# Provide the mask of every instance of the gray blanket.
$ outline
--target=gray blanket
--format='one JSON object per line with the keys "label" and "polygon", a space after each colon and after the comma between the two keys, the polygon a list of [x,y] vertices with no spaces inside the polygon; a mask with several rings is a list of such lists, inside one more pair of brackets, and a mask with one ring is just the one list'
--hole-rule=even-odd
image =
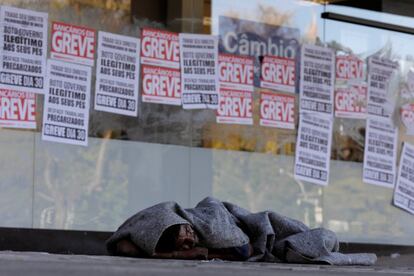
{"label": "gray blanket", "polygon": [[302,223],[270,211],[252,213],[236,205],[208,197],[203,200],[194,208],[184,209],[174,202],[161,203],[143,210],[133,216],[123,223],[107,242],[107,247],[110,252],[119,240],[128,238],[149,256],[153,256],[158,242],[162,234],[168,227],[179,224],[191,224],[200,237],[200,244],[207,248],[229,248],[240,247],[249,243],[253,246],[253,254],[247,261],[285,262],[292,263],[311,263],[341,265],[373,265],[377,259],[375,254],[343,254],[338,252],[339,246],[337,237],[332,231],[321,228],[310,229]]}

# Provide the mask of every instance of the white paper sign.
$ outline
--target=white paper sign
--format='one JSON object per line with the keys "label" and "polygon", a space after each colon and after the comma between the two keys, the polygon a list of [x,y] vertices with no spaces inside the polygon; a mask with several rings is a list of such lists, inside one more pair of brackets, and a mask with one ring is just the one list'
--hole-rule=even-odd
{"label": "white paper sign", "polygon": [[300,90],[300,112],[315,112],[326,115],[333,116],[334,91],[335,67],[335,55],[333,50],[328,48],[312,45],[305,44],[302,46],[301,59]]}
{"label": "white paper sign", "polygon": [[182,98],[183,108],[186,109],[198,109],[203,108],[218,109],[218,93],[219,89],[218,74],[218,40],[217,36],[192,34],[180,34],[179,37],[180,41],[181,67]]}
{"label": "white paper sign", "polygon": [[53,60],[48,60],[47,69],[47,80],[46,87],[48,92],[45,96],[43,119],[42,140],[87,146],[88,142],[88,128],[89,118],[90,96],[91,68],[87,66],[79,65]]}
{"label": "white paper sign", "polygon": [[368,78],[368,87],[367,110],[369,116],[381,119],[391,119],[395,107],[395,103],[393,103],[392,96],[389,94],[390,82],[393,77],[396,73],[398,69],[398,63],[386,59],[382,59],[376,56],[369,57],[369,62],[368,69],[369,67]]}
{"label": "white paper sign", "polygon": [[95,110],[103,111],[131,116],[137,116],[138,106],[139,65],[139,53],[140,43],[139,39],[105,32],[99,32],[98,45],[98,56],[96,74],[95,97]]}
{"label": "white paper sign", "polygon": [[320,185],[328,185],[330,166],[331,146],[332,138],[333,118],[328,117],[317,113],[301,113],[298,133],[298,137],[296,145],[295,168],[295,178],[301,180]]}
{"label": "white paper sign", "polygon": [[364,155],[363,174],[363,181],[366,183],[377,185],[390,188],[394,188],[396,173],[397,142],[398,134],[398,128],[394,128],[391,123],[370,118],[367,121]]}
{"label": "white paper sign", "polygon": [[394,191],[394,205],[395,205],[413,214],[414,214],[414,146],[407,143],[405,143],[402,151],[399,165],[398,178],[395,190]]}
{"label": "white paper sign", "polygon": [[45,92],[46,61],[47,51],[47,39],[48,17],[47,13],[38,12],[10,7],[2,6],[0,9],[0,45],[1,49],[0,54],[0,87],[17,91],[44,94]]}

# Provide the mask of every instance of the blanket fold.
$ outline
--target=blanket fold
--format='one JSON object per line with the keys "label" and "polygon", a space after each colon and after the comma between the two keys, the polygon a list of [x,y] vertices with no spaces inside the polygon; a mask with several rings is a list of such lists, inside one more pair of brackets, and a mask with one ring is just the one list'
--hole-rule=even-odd
{"label": "blanket fold", "polygon": [[[107,242],[107,249],[112,254],[117,254],[117,247],[120,241],[130,241],[134,247],[148,257],[157,257],[157,251],[160,246],[159,242],[166,230],[178,225],[189,225],[197,235],[197,242],[196,249],[198,256],[204,251],[199,248],[205,248],[214,252],[243,252],[241,256],[245,256],[248,261],[330,264],[337,265],[373,265],[376,261],[376,254],[339,254],[339,242],[334,232],[321,228],[311,229],[299,221],[268,211],[252,213],[234,204],[220,201],[212,197],[208,197],[197,204],[195,208],[184,209],[174,202],[166,202],[155,205],[139,212],[123,223]],[[186,251],[181,254],[174,254],[174,256],[181,255],[185,256]]]}

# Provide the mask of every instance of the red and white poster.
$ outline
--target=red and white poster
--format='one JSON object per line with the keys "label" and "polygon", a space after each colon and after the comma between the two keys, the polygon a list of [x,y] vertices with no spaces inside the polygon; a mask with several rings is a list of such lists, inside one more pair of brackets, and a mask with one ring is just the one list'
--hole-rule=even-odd
{"label": "red and white poster", "polygon": [[338,55],[336,58],[336,80],[339,81],[357,80],[361,81],[365,80],[365,75],[366,75],[365,71],[364,62],[363,60],[354,55]]}
{"label": "red and white poster", "polygon": [[261,70],[261,87],[264,88],[272,89],[285,92],[295,93],[295,82],[296,78],[295,65],[295,61],[294,59],[279,57],[269,56],[265,56],[262,63]]}
{"label": "red and white poster", "polygon": [[156,103],[160,104],[181,105],[181,79],[180,70],[176,69],[161,67],[151,66],[147,65],[143,65],[141,69],[142,73],[142,83],[143,87],[142,92],[142,98],[144,102]]}
{"label": "red and white poster", "polygon": [[242,56],[225,54],[219,54],[219,73],[220,89],[233,89],[243,91],[247,91],[254,92],[254,87],[253,83],[254,81],[254,61],[253,57]]}
{"label": "red and white poster", "polygon": [[414,103],[410,103],[412,104],[406,104],[401,107],[401,120],[403,124],[406,128],[406,134],[409,135],[414,135]]}
{"label": "red and white poster", "polygon": [[335,116],[340,118],[366,119],[367,93],[367,86],[365,83],[359,85],[355,84],[351,84],[345,87],[340,87],[336,88],[335,95]]}
{"label": "red and white poster", "polygon": [[0,127],[11,128],[17,128],[36,129],[36,98],[34,93],[22,92],[6,89],[0,89]]}
{"label": "red and white poster", "polygon": [[140,52],[142,68],[142,102],[175,105],[181,105],[181,84],[180,59],[179,37],[178,33],[171,32],[149,28],[143,28],[141,34],[141,50]]}
{"label": "red and white poster", "polygon": [[254,61],[252,57],[226,54],[219,54],[219,85],[220,89],[219,94],[219,106],[217,110],[217,115],[216,119],[217,123],[253,125],[252,100],[252,93],[254,90]]}
{"label": "red and white poster", "polygon": [[180,58],[179,37],[178,33],[148,28],[143,28],[141,35],[141,64],[165,67],[179,69],[180,65]]}
{"label": "red and white poster", "polygon": [[287,95],[269,92],[260,92],[260,126],[288,129],[295,129],[295,96],[291,95]]}
{"label": "red and white poster", "polygon": [[95,30],[87,27],[73,25],[60,22],[52,22],[52,29],[51,58],[53,59],[92,66],[94,65],[96,34]]}
{"label": "red and white poster", "polygon": [[219,99],[219,106],[217,110],[217,118],[216,116],[217,123],[235,124],[253,125],[252,100],[252,93],[248,91],[241,91],[233,90],[221,89]]}

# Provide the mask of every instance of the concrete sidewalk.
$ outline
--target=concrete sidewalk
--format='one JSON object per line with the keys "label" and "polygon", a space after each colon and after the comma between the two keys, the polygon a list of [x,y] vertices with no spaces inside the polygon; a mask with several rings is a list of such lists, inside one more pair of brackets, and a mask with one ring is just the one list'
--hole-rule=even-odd
{"label": "concrete sidewalk", "polygon": [[[130,275],[161,275],[176,276],[180,275],[203,276],[234,275],[240,276],[255,275],[287,275],[291,276],[298,275],[328,275],[335,274],[336,276],[356,274],[360,276],[369,275],[414,275],[414,258],[411,266],[399,267],[384,265],[380,265],[369,267],[343,267],[312,265],[303,265],[260,263],[233,262],[213,261],[192,261],[170,260],[139,259],[103,256],[63,255],[33,252],[16,252],[4,251],[0,253],[0,275],[10,276],[25,275],[48,275],[52,276],[63,275],[73,276],[78,275],[86,275],[90,276],[99,275],[121,275],[125,276]],[[406,261],[410,262],[410,258]]]}

